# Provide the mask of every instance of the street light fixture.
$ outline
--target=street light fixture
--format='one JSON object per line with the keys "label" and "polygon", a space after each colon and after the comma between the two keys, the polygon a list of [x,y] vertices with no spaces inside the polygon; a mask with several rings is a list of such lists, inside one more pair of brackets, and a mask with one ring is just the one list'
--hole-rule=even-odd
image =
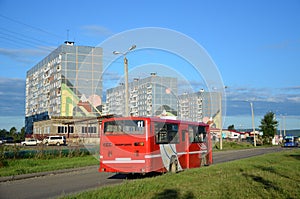
{"label": "street light fixture", "polygon": [[124,56],[124,66],[125,82],[125,116],[129,116],[129,99],[128,82],[128,59],[126,57],[127,53],[135,49],[136,47],[136,45],[132,45],[127,51],[123,53],[118,51],[113,51],[113,54],[117,55],[120,54]]}

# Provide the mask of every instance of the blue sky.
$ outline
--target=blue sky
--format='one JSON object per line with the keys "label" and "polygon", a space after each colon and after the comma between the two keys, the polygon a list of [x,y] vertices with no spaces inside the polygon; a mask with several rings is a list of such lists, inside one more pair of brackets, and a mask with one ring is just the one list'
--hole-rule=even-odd
{"label": "blue sky", "polygon": [[[186,35],[196,41],[205,49],[216,64],[226,86],[227,116],[251,115],[249,104],[244,100],[253,100],[255,113],[260,117],[268,111],[272,111],[279,115],[284,115],[294,121],[289,124],[291,128],[300,128],[300,117],[296,119],[300,114],[300,81],[299,77],[300,69],[300,1],[296,0],[279,1],[266,0],[240,1],[236,0],[220,1],[207,1],[199,0],[181,1],[160,1],[156,0],[148,1],[139,0],[127,1],[74,1],[69,0],[61,1],[56,0],[48,1],[29,0],[25,1],[7,0],[0,0],[0,65],[1,69],[0,78],[0,115],[24,116],[24,93],[26,72],[39,61],[67,39],[76,41],[76,45],[83,45],[96,46],[113,35],[131,29],[147,27],[159,27],[174,30]],[[236,119],[231,119],[228,123],[241,123]],[[256,123],[260,123],[258,118]]]}

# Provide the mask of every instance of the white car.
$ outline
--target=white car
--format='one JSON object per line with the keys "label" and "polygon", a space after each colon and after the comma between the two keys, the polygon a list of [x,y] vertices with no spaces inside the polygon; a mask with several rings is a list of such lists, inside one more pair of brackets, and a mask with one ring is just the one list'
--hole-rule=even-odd
{"label": "white car", "polygon": [[35,139],[28,139],[30,140],[26,140],[22,142],[21,141],[21,145],[26,146],[34,146],[38,145],[42,143],[42,141]]}
{"label": "white car", "polygon": [[59,146],[62,145],[66,145],[66,140],[65,136],[49,136],[45,138],[44,137],[43,144],[46,144],[47,146],[50,145],[55,145]]}

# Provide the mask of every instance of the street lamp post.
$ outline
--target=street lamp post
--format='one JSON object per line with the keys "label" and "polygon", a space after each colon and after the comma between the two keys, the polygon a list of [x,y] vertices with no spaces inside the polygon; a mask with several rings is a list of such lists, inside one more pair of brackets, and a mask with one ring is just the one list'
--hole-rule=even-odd
{"label": "street lamp post", "polygon": [[254,136],[254,147],[256,147],[256,134],[255,130],[254,117],[253,103],[251,102],[249,102],[250,104],[252,116],[252,125]]}
{"label": "street lamp post", "polygon": [[[220,122],[219,132],[220,136],[219,138],[220,150],[224,149],[223,148],[223,142],[222,131],[223,127],[222,118],[222,90],[216,92],[217,94],[218,102],[217,102],[219,105],[218,104],[220,119],[219,123]],[[229,87],[225,86],[223,88],[225,89]],[[218,89],[214,87],[213,87],[212,89]]]}
{"label": "street lamp post", "polygon": [[[219,140],[220,144],[220,150],[224,149],[223,148],[223,142],[222,131],[223,127],[222,114],[222,92],[221,89],[218,93],[219,108],[220,120],[220,142]],[[229,87],[225,86],[222,88],[226,89]]]}
{"label": "street lamp post", "polygon": [[117,51],[113,51],[113,54],[117,55],[118,54],[122,54],[124,57],[124,67],[125,83],[125,116],[129,116],[129,99],[128,78],[128,59],[126,58],[126,54],[130,51],[134,50],[136,47],[136,45],[132,45],[126,52],[122,53]]}
{"label": "street lamp post", "polygon": [[223,144],[222,129],[223,128],[222,121],[222,94],[220,91],[219,96],[219,101],[220,115],[220,150],[224,149],[223,148]]}
{"label": "street lamp post", "polygon": [[285,115],[283,116],[284,122],[284,136],[286,136],[286,116]]}

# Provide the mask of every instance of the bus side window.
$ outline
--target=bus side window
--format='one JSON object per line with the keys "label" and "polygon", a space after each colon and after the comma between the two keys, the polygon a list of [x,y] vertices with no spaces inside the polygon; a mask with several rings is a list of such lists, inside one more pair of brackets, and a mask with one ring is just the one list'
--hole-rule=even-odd
{"label": "bus side window", "polygon": [[168,134],[168,143],[175,143],[175,144],[179,143],[179,136],[178,131],[169,131]]}
{"label": "bus side window", "polygon": [[195,142],[194,141],[194,132],[193,128],[189,126],[188,133],[189,131],[189,143]]}
{"label": "bus side window", "polygon": [[203,133],[199,133],[197,137],[198,138],[198,142],[204,142],[203,136],[204,137]]}
{"label": "bus side window", "polygon": [[155,135],[156,143],[159,144],[177,143],[179,143],[178,125],[176,124],[175,124],[156,123],[155,124]]}
{"label": "bus side window", "polygon": [[199,125],[198,130],[196,134],[198,136],[196,136],[198,139],[197,138],[198,142],[205,142],[206,140],[206,134],[205,127],[204,126],[200,126]]}
{"label": "bus side window", "polygon": [[198,132],[197,133],[199,138],[199,142],[205,142],[206,140],[206,131],[204,126],[199,126],[198,128]]}
{"label": "bus side window", "polygon": [[162,129],[162,130],[159,131],[156,135],[156,143],[168,143],[167,131],[166,131]]}
{"label": "bus side window", "polygon": [[198,126],[190,125],[189,128],[189,141],[195,143],[201,143],[206,141],[206,134],[205,127],[203,126]]}

